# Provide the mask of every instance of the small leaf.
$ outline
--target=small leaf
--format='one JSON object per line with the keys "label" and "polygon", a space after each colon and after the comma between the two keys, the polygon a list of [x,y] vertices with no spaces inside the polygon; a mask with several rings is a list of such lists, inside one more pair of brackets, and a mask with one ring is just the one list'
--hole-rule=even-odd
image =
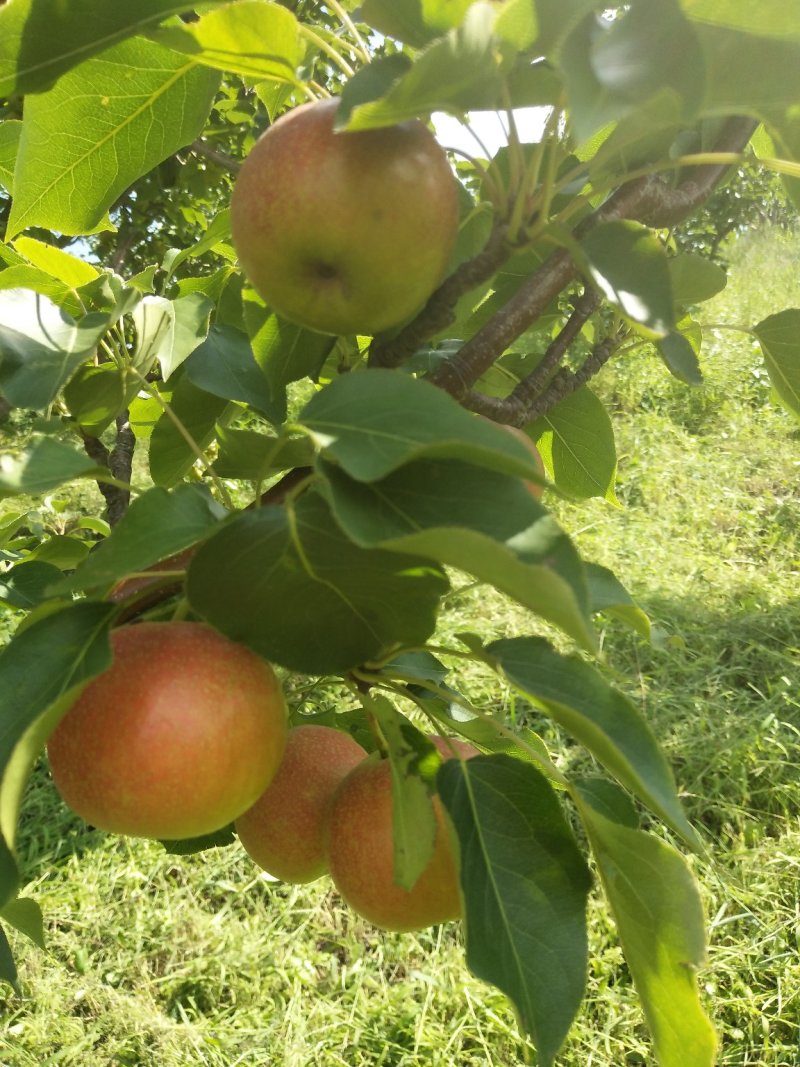
{"label": "small leaf", "polygon": [[53,564],[34,559],[29,562],[20,563],[0,575],[0,601],[12,607],[29,610],[48,599],[50,587],[60,580],[62,576],[61,571]]}
{"label": "small leaf", "polygon": [[439,599],[449,586],[441,570],[423,560],[400,553],[360,549],[345,537],[317,493],[305,493],[291,511],[270,505],[238,516],[203,545],[189,568],[187,591],[193,609],[234,640],[244,642],[272,662],[309,674],[337,673],[374,658],[392,644],[418,645],[425,642],[434,628]]}
{"label": "small leaf", "polygon": [[314,448],[307,437],[280,438],[253,431],[233,429],[218,426],[219,453],[214,463],[215,469],[221,478],[232,478],[260,482],[273,473],[301,466],[310,466],[314,459]]}
{"label": "small leaf", "polygon": [[704,962],[705,944],[702,907],[696,884],[682,857],[671,846],[650,834],[610,820],[592,796],[582,793],[585,803],[579,805],[606,892],[617,923],[625,957],[632,974],[652,1034],[658,1063],[663,1067],[714,1067],[717,1045],[714,1031],[702,1008],[698,994],[695,971]]}
{"label": "small leaf", "polygon": [[466,762],[447,760],[438,773],[439,792],[458,833],[465,912],[467,965],[474,974],[500,988],[512,1000],[523,1028],[532,1035],[542,1067],[551,1066],[583,998],[587,967],[586,902],[591,878],[550,783],[531,765],[504,755],[477,756]]}
{"label": "small leaf", "polygon": [[29,495],[38,495],[79,477],[101,478],[109,474],[107,468],[97,466],[88,456],[50,437],[42,437],[35,441],[17,459],[8,455],[0,456],[0,498],[22,494]]}
{"label": "small leaf", "polygon": [[361,19],[382,34],[417,48],[422,47],[436,36],[436,31],[425,25],[422,15],[421,0],[365,0],[361,6]]}
{"label": "small leaf", "polygon": [[346,128],[354,107],[379,99],[387,94],[393,84],[412,67],[412,62],[409,56],[404,53],[398,52],[390,55],[380,56],[359,70],[346,84],[341,94],[339,107],[336,112],[335,125],[337,129]]}
{"label": "small leaf", "polygon": [[112,535],[99,544],[72,576],[59,586],[59,591],[90,590],[108,586],[132,573],[145,571],[153,565],[195,544],[209,534],[224,516],[224,510],[213,499],[205,486],[188,484],[178,486],[172,493],[160,488],[153,488],[134,500],[126,513],[114,529]]}
{"label": "small leaf", "polygon": [[479,0],[470,7],[462,25],[431,45],[416,58],[411,69],[392,84],[385,97],[354,107],[347,129],[359,130],[381,127],[441,110],[459,114],[467,110],[494,106],[499,97],[501,88],[499,59],[492,31],[496,14],[493,4]]}
{"label": "small leaf", "polygon": [[93,231],[111,205],[135,180],[192,140],[201,132],[219,81],[218,75],[171,51],[140,37],[120,43],[64,75],[49,91],[27,98],[15,174],[15,193],[6,235],[11,238],[29,226],[41,226],[67,234],[83,234]]}
{"label": "small leaf", "polygon": [[[392,818],[394,849],[394,882],[407,891],[412,889],[430,861],[434,850],[436,834],[436,824],[431,798],[431,780],[440,761],[437,751],[431,742],[381,695],[362,697],[363,706],[375,715],[387,744],[392,778]],[[427,784],[419,772],[420,765],[426,762],[431,766]]]}
{"label": "small leaf", "polygon": [[[149,462],[151,476],[156,485],[169,488],[177,484],[192,468],[198,460],[197,452],[188,442],[171,417],[165,411],[155,424],[150,437]],[[216,424],[228,407],[225,400],[197,388],[187,376],[182,375],[169,402],[173,416],[178,419],[194,443],[201,452],[207,448],[214,439]]]}
{"label": "small leaf", "polygon": [[304,51],[297,21],[291,11],[267,0],[234,0],[217,9],[209,11],[196,21],[182,25],[170,25],[150,35],[168,47],[191,56],[195,61],[217,69],[256,79],[273,79],[292,83],[296,82],[295,70],[302,60]]}
{"label": "small leaf", "polygon": [[243,294],[244,319],[255,359],[270,387],[272,409],[275,413],[275,423],[282,423],[286,417],[286,386],[290,383],[308,377],[315,379],[336,342],[335,338],[313,332],[291,323],[273,313],[253,291],[248,289]]}
{"label": "small leaf", "polygon": [[530,425],[527,430],[535,441],[549,476],[559,489],[580,499],[600,496],[616,504],[615,486],[617,458],[613,426],[605,406],[586,385],[567,396],[550,412]]}
{"label": "small leaf", "polygon": [[588,748],[617,779],[648,805],[692,847],[698,847],[698,837],[682,810],[671,771],[650,728],[629,699],[609,685],[593,667],[574,656],[566,657],[559,654],[542,638],[522,637],[495,641],[486,647],[487,654],[494,658],[510,683],[539,704],[552,719]]}
{"label": "small leaf", "polygon": [[[71,414],[89,436],[99,437],[103,431],[126,406],[128,398],[123,373],[115,364],[107,363],[97,366],[84,364],[65,387],[63,393],[64,399]],[[129,389],[138,390],[135,382]]]}
{"label": "small leaf", "polygon": [[197,837],[179,840],[166,840],[160,841],[168,855],[190,855],[217,847],[226,847],[237,840],[232,823],[217,831]]}
{"label": "small leaf", "polygon": [[589,594],[590,608],[592,612],[602,612],[618,618],[639,633],[646,639],[650,639],[650,619],[637,604],[611,570],[601,565],[584,561],[584,568]]}
{"label": "small leaf", "polygon": [[0,925],[0,979],[9,983],[17,994],[21,996],[21,990],[18,981],[18,974],[6,933]]}
{"label": "small leaf", "polygon": [[664,337],[675,323],[668,261],[662,245],[647,227],[635,222],[621,220],[599,224],[582,239],[581,244],[590,264],[592,278],[607,299],[633,321],[643,327],[649,337]]}
{"label": "small leaf", "polygon": [[764,319],[756,325],[754,331],[760,343],[766,367],[775,390],[787,409],[800,417],[800,309],[787,309]]}
{"label": "small leaf", "polygon": [[165,256],[162,268],[166,273],[168,280],[172,277],[180,265],[188,259],[200,257],[209,251],[215,250],[230,240],[231,233],[230,220],[230,208],[225,208],[216,215],[200,238],[182,249],[171,249]]}
{"label": "small leaf", "polygon": [[71,287],[76,288],[91,282],[98,277],[100,273],[96,267],[61,249],[29,237],[19,237],[15,242],[15,248],[32,264]]}
{"label": "small leaf", "polygon": [[0,909],[0,919],[24,934],[40,948],[45,950],[44,926],[41,908],[36,901],[28,897],[17,897]]}
{"label": "small leaf", "polygon": [[108,325],[108,317],[97,314],[87,315],[77,322],[45,297],[29,290],[15,289],[0,292],[0,387],[8,400],[15,406],[40,410],[49,405],[80,364],[94,349]]}
{"label": "small leaf", "polygon": [[16,635],[0,654],[0,720],[3,724],[0,734],[0,824],[3,846],[0,850],[0,907],[17,895],[18,875],[9,848],[13,846],[20,800],[30,769],[42,748],[46,736],[76,696],[82,686],[111,663],[108,627],[115,610],[110,604],[80,603],[63,609],[38,620]]}
{"label": "small leaf", "polygon": [[311,430],[325,457],[336,462],[353,478],[366,482],[379,480],[406,463],[423,458],[457,459],[509,474],[536,479],[541,477],[528,449],[507,431],[485,420],[477,419],[441,390],[423,381],[411,378],[396,371],[375,369],[368,372],[342,375],[313,397],[300,414],[298,421]]}
{"label": "small leaf", "polygon": [[697,21],[739,30],[755,36],[773,36],[780,39],[791,39],[800,43],[800,9],[782,0],[760,0],[758,5],[743,5],[737,0],[681,0],[681,5],[688,17]]}
{"label": "small leaf", "polygon": [[137,343],[134,355],[134,364],[141,374],[147,374],[155,361],[159,361],[163,379],[167,380],[172,374],[205,339],[209,331],[209,320],[213,307],[212,302],[201,293],[194,293],[171,300],[156,296],[145,296],[133,311],[132,317],[136,329]]}
{"label": "small leaf", "polygon": [[658,340],[656,344],[659,353],[670,371],[675,377],[689,385],[700,385],[704,382],[702,373],[695,349],[688,337],[677,331],[672,331],[665,337]]}
{"label": "small leaf", "polygon": [[710,299],[724,289],[727,283],[727,273],[721,266],[696,253],[682,253],[669,259],[668,263],[672,288],[673,298],[677,307],[700,303]]}
{"label": "small leaf", "polygon": [[279,402],[275,402],[269,382],[256,361],[246,334],[230,326],[214,325],[209,332],[207,339],[195,349],[186,364],[186,377],[198,388],[223,399],[246,403],[263,414],[272,422],[281,422],[284,413]]}

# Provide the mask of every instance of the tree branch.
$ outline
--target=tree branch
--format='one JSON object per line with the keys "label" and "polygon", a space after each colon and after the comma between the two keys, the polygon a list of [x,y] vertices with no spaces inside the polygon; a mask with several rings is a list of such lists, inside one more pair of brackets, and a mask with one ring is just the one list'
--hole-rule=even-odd
{"label": "tree branch", "polygon": [[[465,399],[476,382],[511,343],[533,324],[551,302],[579,273],[567,249],[559,249],[550,256],[524,283],[498,314],[461,348],[458,353],[426,377],[461,402]],[[632,219],[657,227],[672,225],[689,214],[704,202],[727,171],[731,164],[715,164],[695,167],[677,188],[670,188],[662,176],[650,175],[625,183],[598,209],[575,229],[574,236],[578,239],[598,224],[619,219]],[[727,121],[715,150],[727,152],[743,150],[757,123],[749,118],[735,117]]]}
{"label": "tree branch", "polygon": [[443,330],[454,321],[456,304],[462,295],[491,278],[514,249],[507,243],[505,224],[494,227],[483,250],[474,257],[460,264],[432,295],[424,308],[415,319],[394,336],[384,340],[376,337],[370,348],[369,365],[373,367],[397,367],[411,357],[424,341]]}
{"label": "tree branch", "polygon": [[206,158],[232,173],[237,174],[241,167],[241,163],[232,157],[223,152],[213,148],[198,138],[197,140],[193,141],[190,147],[193,152]]}
{"label": "tree branch", "polygon": [[[81,430],[81,436],[85,452],[98,466],[106,467],[115,479],[129,484],[131,478],[135,437],[129,423],[129,415],[127,410],[116,418],[117,434],[113,449],[110,453],[100,440]],[[123,516],[127,510],[130,500],[130,492],[118,486],[98,481],[98,487],[106,502],[105,516],[110,525],[114,526]]]}

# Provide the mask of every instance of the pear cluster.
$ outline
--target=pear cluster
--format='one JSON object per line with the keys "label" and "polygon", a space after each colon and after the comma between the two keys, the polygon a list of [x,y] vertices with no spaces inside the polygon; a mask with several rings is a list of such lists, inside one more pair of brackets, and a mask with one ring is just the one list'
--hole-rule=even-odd
{"label": "pear cluster", "polygon": [[[307,883],[329,873],[344,900],[368,921],[387,930],[414,930],[461,916],[458,871],[447,816],[437,796],[430,798],[437,833],[430,861],[410,890],[395,881],[391,761],[368,754],[348,733],[315,723],[288,728],[286,708],[278,679],[265,660],[204,624],[192,622],[144,622],[112,631],[112,665],[85,686],[48,739],[48,753],[53,780],[66,804],[93,826],[119,834],[171,840],[201,837],[233,823],[243,846],[256,863],[280,881]],[[443,758],[470,758],[478,751],[459,739],[431,738]]]}

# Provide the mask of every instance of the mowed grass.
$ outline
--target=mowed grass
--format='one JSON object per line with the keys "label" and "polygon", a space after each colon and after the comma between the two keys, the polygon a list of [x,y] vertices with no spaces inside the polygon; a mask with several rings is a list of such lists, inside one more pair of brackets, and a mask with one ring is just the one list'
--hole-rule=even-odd
{"label": "mowed grass", "polygon": [[[604,670],[639,702],[669,755],[690,815],[709,843],[709,859],[690,861],[699,879],[710,930],[708,964],[699,976],[705,1002],[721,1035],[720,1064],[729,1067],[798,1067],[800,1060],[800,443],[797,423],[771,402],[757,349],[747,334],[709,332],[703,360],[708,384],[694,391],[676,382],[644,352],[606,374],[597,387],[614,413],[619,453],[619,510],[599,501],[558,507],[586,556],[613,567],[651,616],[655,630],[651,645],[612,622],[603,629]],[[25,997],[0,988],[0,1063],[9,1067],[124,1064],[161,1067],[254,1065],[376,1067],[511,1065],[534,1061],[501,994],[473,978],[465,968],[460,930],[455,924],[416,935],[381,935],[342,906],[326,880],[300,889],[269,882],[237,846],[192,857],[170,857],[155,843],[115,838],[87,829],[61,805],[43,767],[39,767],[26,794],[19,846],[27,890],[45,909],[49,951],[43,953],[12,933]],[[606,909],[596,891],[592,899],[588,995],[559,1061],[565,1067],[624,1067],[654,1063],[643,1018]],[[697,316],[704,322],[751,324],[774,310],[800,303],[800,238],[768,233],[740,241],[730,288]],[[451,599],[442,635],[470,627],[488,636],[529,632],[532,620],[496,596],[471,588]],[[501,715],[525,710],[478,675],[464,680],[477,702]],[[568,767],[588,760],[538,719],[534,721]]]}

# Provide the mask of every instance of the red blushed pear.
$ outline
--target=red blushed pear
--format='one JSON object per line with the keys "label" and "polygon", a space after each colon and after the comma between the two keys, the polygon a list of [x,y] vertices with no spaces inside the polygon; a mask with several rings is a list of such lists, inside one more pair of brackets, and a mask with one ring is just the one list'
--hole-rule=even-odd
{"label": "red blushed pear", "polygon": [[400,324],[422,307],[444,276],[458,233],[458,188],[445,153],[425,125],[416,120],[382,128],[353,132],[334,132],[338,101],[333,99],[301,105],[276,121],[256,143],[239,171],[231,201],[232,239],[246,277],[276,313],[319,333],[371,335]]}
{"label": "red blushed pear", "polygon": [[328,823],[328,856],[331,876],[338,891],[353,910],[376,926],[393,931],[411,931],[461,917],[461,908],[457,867],[446,816],[438,796],[432,798],[436,835],[433,856],[412,889],[406,890],[395,883],[392,808],[392,775],[389,761],[371,758],[358,765],[344,780],[333,798]]}
{"label": "red blushed pear", "polygon": [[128,625],[112,632],[113,665],[87,685],[50,737],[47,749],[54,781],[65,803],[89,823],[113,833],[164,839],[178,839],[204,835],[225,826],[253,804],[270,783],[283,756],[287,731],[286,710],[279,683],[269,664],[246,647],[232,642],[205,624],[183,622]]}
{"label": "red blushed pear", "polygon": [[365,750],[347,734],[326,726],[307,724],[289,730],[285,754],[275,778],[253,806],[236,820],[235,827],[243,846],[254,861],[272,875],[284,881],[295,883],[310,882],[325,874],[328,868],[324,845],[327,816],[335,790],[350,771],[367,757]]}

